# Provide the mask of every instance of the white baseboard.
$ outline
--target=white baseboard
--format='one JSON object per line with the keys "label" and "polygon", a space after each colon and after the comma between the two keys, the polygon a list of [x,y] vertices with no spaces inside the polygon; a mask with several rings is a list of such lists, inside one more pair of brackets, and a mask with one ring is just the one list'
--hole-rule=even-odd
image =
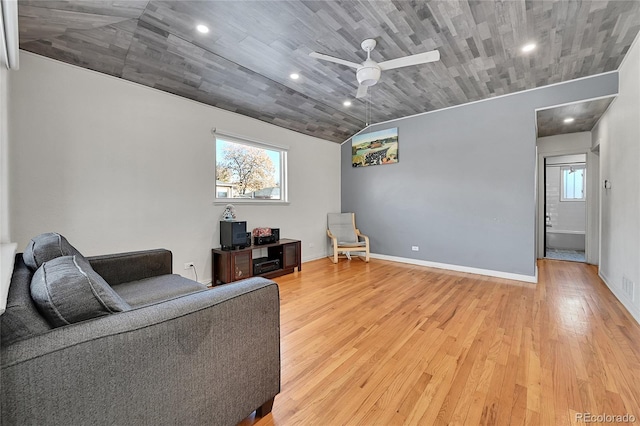
{"label": "white baseboard", "polygon": [[538,269],[536,264],[535,271],[535,275],[533,276],[483,269],[449,264],[399,257],[371,253],[370,257],[378,259],[423,266],[454,271],[481,275],[507,279],[534,283],[538,283]]}
{"label": "white baseboard", "polygon": [[640,310],[634,306],[633,301],[631,300],[615,286],[611,285],[610,280],[602,273],[600,267],[598,270],[598,275],[609,289],[636,321],[640,325]]}
{"label": "white baseboard", "polygon": [[322,255],[322,254],[317,256],[306,258],[303,257],[302,262],[303,263],[309,262],[321,259],[327,258],[330,256],[326,254]]}

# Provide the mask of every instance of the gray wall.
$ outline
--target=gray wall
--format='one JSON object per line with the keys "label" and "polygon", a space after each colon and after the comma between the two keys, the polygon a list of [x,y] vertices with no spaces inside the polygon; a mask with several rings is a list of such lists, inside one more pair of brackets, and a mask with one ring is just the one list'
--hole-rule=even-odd
{"label": "gray wall", "polygon": [[[355,211],[358,228],[370,237],[372,253],[529,276],[535,276],[535,174],[536,158],[535,109],[617,93],[618,79],[617,72],[575,81],[372,126],[366,132],[393,127],[399,127],[399,164],[351,168],[351,141],[342,145],[342,212]],[[411,251],[412,244],[421,247],[419,252]]]}

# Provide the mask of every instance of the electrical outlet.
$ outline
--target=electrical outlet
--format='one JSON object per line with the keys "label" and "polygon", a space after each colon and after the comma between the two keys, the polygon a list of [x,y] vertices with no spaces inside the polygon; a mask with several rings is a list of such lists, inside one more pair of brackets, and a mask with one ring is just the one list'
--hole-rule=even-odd
{"label": "electrical outlet", "polygon": [[184,268],[185,270],[193,268],[195,268],[195,266],[194,262],[188,262],[184,263]]}
{"label": "electrical outlet", "polygon": [[315,246],[315,244],[313,243],[309,243],[309,248],[314,248]]}
{"label": "electrical outlet", "polygon": [[411,247],[412,251],[419,251],[419,246],[413,246]]}

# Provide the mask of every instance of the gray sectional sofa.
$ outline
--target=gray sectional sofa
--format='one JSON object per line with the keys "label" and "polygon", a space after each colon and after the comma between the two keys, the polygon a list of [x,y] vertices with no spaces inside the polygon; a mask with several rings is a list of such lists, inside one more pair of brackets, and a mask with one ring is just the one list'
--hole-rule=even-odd
{"label": "gray sectional sofa", "polygon": [[[234,425],[257,409],[258,416],[268,413],[280,388],[279,293],[277,283],[261,278],[254,278],[209,289],[198,283],[171,273],[173,255],[166,249],[92,257],[85,259],[70,246],[61,249],[63,256],[46,260],[34,270],[33,253],[17,254],[5,312],[0,318],[0,362],[1,425]],[[72,281],[81,289],[70,293]],[[90,299],[79,303],[77,297]],[[50,240],[59,234],[47,234]]]}

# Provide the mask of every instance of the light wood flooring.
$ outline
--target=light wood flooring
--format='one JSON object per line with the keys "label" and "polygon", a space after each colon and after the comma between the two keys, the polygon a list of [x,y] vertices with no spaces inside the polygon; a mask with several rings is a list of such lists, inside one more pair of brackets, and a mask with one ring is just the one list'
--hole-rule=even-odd
{"label": "light wood flooring", "polygon": [[272,413],[259,420],[250,415],[241,425],[446,425],[561,425],[578,424],[577,413],[620,415],[633,414],[640,424],[640,328],[598,277],[596,268],[582,263],[540,260],[538,285],[377,260],[367,264],[356,258],[335,265],[326,259],[305,263],[301,272],[279,278],[281,305],[282,391],[275,400]]}

